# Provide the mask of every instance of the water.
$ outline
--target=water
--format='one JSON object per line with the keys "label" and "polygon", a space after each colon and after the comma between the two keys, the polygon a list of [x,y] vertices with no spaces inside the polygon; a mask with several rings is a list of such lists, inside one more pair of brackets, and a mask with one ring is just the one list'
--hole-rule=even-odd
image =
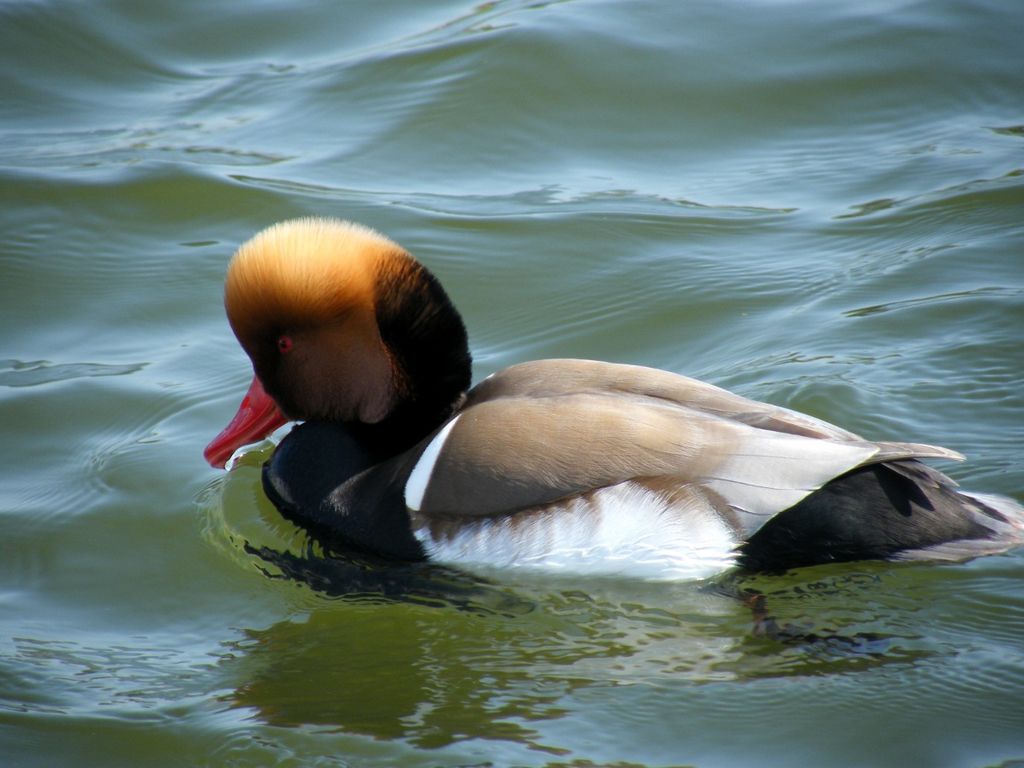
{"label": "water", "polygon": [[270,446],[253,451],[227,477],[204,466],[200,451],[231,414],[248,380],[247,362],[228,332],[219,301],[225,264],[236,245],[270,222],[305,213],[344,216],[377,227],[410,249],[439,274],[468,323],[479,378],[514,361],[547,356],[592,357],[664,367],[825,418],[872,437],[937,442],[970,455],[950,472],[968,488],[1022,497],[1024,426],[1024,9],[1016,2],[601,2],[523,3],[81,3],[44,1],[0,5],[0,460],[0,754],[4,765],[704,766],[1016,766],[1024,759],[1024,551],[959,565],[853,564],[715,584],[660,584],[390,568],[326,558],[260,496],[257,468]]}

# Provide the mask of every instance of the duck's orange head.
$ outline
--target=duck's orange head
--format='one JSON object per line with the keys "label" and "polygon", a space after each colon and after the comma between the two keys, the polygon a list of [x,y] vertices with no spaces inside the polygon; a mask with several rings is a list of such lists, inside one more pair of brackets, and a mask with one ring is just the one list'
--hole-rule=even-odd
{"label": "duck's orange head", "polygon": [[[240,247],[228,267],[224,301],[229,323],[252,362],[255,375],[252,387],[234,421],[206,449],[207,460],[221,467],[238,446],[263,438],[287,419],[321,420],[370,425],[380,423],[404,406],[414,405],[428,391],[431,362],[423,347],[458,347],[466,359],[465,371],[458,377],[462,391],[468,384],[468,353],[463,325],[434,277],[400,246],[371,229],[344,220],[305,218],[278,223],[260,232]],[[446,396],[454,401],[459,392]],[[257,409],[258,415],[242,413]]]}

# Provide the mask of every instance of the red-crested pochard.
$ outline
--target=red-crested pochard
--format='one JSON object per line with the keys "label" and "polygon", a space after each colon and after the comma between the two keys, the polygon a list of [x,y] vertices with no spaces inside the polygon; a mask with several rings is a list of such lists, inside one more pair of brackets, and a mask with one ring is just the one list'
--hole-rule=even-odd
{"label": "red-crested pochard", "polygon": [[700,381],[649,368],[583,360],[543,360],[511,366],[470,389],[471,361],[464,324],[435,277],[400,246],[369,228],[339,220],[307,218],[272,225],[241,246],[228,267],[224,302],[231,327],[253,364],[255,378],[234,420],[205,450],[210,464],[222,468],[238,447],[262,439],[290,419],[305,421],[286,436],[264,468],[264,488],[282,513],[328,543],[401,560],[429,560],[472,567],[529,567],[663,579],[708,577],[725,569],[774,570],[829,562],[879,558],[956,560],[1005,550],[1024,541],[1024,508],[1011,498],[960,492],[952,480],[918,459],[962,459],[946,448],[903,442],[874,442],[799,412],[750,400]]}

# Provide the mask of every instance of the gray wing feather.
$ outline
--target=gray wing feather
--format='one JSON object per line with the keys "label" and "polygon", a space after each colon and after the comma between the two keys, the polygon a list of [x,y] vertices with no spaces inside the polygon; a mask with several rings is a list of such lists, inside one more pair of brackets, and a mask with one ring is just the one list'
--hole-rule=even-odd
{"label": "gray wing feather", "polygon": [[463,516],[496,515],[544,505],[596,489],[635,479],[689,487],[734,509],[743,529],[750,532],[840,474],[867,463],[919,457],[959,458],[958,454],[938,447],[908,443],[873,443],[811,417],[748,400],[697,381],[650,369],[575,361],[542,361],[514,367],[484,382],[470,393],[465,409],[439,449],[419,511],[424,515]]}

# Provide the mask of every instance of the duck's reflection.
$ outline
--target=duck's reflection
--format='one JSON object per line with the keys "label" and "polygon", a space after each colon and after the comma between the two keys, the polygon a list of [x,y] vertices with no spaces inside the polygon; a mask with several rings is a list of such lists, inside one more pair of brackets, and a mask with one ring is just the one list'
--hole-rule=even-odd
{"label": "duck's reflection", "polygon": [[643,595],[609,584],[602,593],[569,589],[534,593],[530,582],[520,582],[515,590],[446,570],[422,566],[385,568],[370,562],[334,557],[308,558],[266,550],[255,552],[273,571],[304,582],[331,598],[299,621],[288,621],[245,633],[223,665],[236,682],[231,704],[254,710],[263,721],[280,726],[321,725],[384,739],[403,738],[421,747],[439,747],[470,739],[509,740],[533,749],[547,749],[537,724],[566,715],[565,701],[578,689],[617,678],[624,683],[682,673],[685,663],[707,675],[710,659],[720,659],[735,641],[727,635],[706,632],[708,621],[744,620],[732,600],[695,589],[681,590],[691,597],[671,612],[651,607]]}
{"label": "duck's reflection", "polygon": [[[429,566],[398,567],[333,555],[312,558],[252,548],[271,574],[305,583],[327,598],[304,618],[246,632],[223,665],[234,683],[231,704],[253,710],[266,723],[281,726],[324,726],[383,739],[401,739],[427,749],[475,739],[511,741],[530,749],[549,750],[548,724],[578,710],[578,699],[586,691],[642,685],[655,692],[681,686],[772,675],[843,672],[860,666],[906,660],[917,652],[879,634],[821,630],[769,614],[770,601],[738,584],[697,585],[620,582],[555,583],[549,578],[518,578],[514,586],[500,586],[453,571]],[[852,592],[878,589],[874,576],[843,584],[843,577],[833,576],[832,589],[821,594],[847,606]]]}

